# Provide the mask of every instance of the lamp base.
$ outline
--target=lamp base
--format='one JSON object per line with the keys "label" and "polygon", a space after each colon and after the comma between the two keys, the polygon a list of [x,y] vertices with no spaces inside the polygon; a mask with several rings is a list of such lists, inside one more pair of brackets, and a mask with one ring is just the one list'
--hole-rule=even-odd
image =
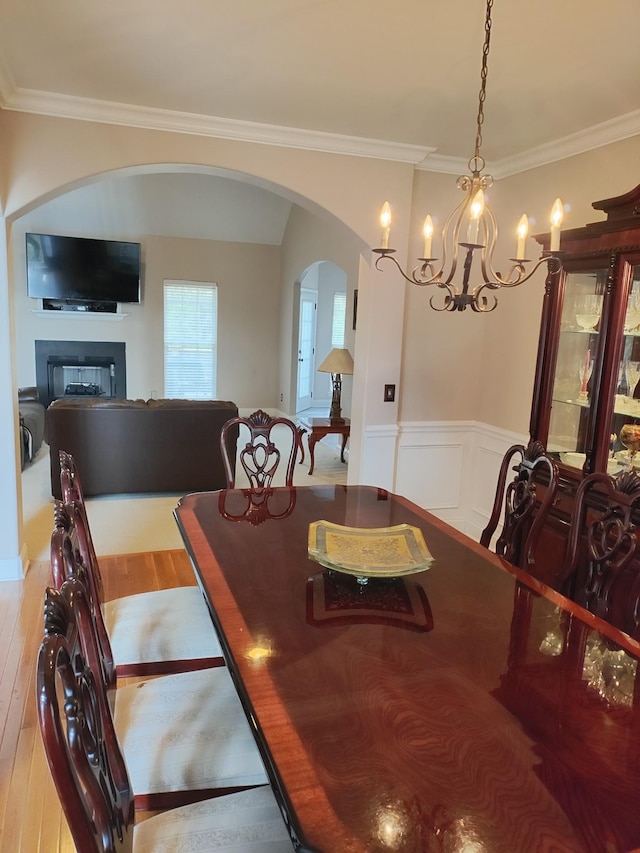
{"label": "lamp base", "polygon": [[344,423],[345,419],[341,415],[341,407],[339,401],[336,405],[335,401],[332,404],[329,414],[329,417],[332,422],[339,423]]}
{"label": "lamp base", "polygon": [[333,384],[332,401],[329,415],[330,421],[338,423],[344,423],[344,418],[341,417],[341,374],[332,374],[332,386]]}

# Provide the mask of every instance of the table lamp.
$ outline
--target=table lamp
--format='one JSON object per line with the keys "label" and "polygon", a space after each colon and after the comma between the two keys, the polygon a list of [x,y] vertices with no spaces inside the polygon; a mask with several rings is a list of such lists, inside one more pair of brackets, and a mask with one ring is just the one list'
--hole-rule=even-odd
{"label": "table lamp", "polygon": [[341,415],[341,395],[342,375],[352,375],[354,367],[353,358],[347,349],[341,348],[333,348],[317,369],[320,372],[327,372],[332,374],[332,383],[333,387],[332,400],[329,416],[332,422],[345,422]]}

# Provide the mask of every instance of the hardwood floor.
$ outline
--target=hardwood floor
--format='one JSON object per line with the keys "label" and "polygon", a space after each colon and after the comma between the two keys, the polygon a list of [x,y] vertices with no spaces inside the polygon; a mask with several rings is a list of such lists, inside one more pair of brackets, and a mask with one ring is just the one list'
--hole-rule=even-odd
{"label": "hardwood floor", "polygon": [[[32,563],[24,580],[0,583],[0,734],[0,852],[5,853],[71,853],[75,850],[49,772],[41,742],[36,713],[34,673],[36,657],[42,637],[42,615],[44,592],[50,581],[49,562]],[[153,589],[195,584],[194,576],[185,551],[175,550],[100,558],[106,599]]]}

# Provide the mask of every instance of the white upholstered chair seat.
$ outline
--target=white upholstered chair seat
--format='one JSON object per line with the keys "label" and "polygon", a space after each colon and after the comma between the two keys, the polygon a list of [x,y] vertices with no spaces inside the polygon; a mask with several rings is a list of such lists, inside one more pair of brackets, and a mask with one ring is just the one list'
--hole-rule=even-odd
{"label": "white upholstered chair seat", "polygon": [[199,586],[184,586],[135,594],[105,602],[103,606],[104,617],[111,644],[115,666],[120,667],[141,663],[151,664],[160,662],[218,658],[223,664],[222,651],[205,601]]}
{"label": "white upholstered chair seat", "polygon": [[225,853],[291,853],[293,846],[270,787],[262,787],[203,801],[172,810],[146,820],[135,826],[133,840],[133,853],[182,853],[214,851]]}
{"label": "white upholstered chair seat", "polygon": [[133,790],[137,796],[170,792],[263,785],[268,781],[264,766],[232,680],[226,666],[163,676],[118,688],[115,692],[115,729],[125,759]]}

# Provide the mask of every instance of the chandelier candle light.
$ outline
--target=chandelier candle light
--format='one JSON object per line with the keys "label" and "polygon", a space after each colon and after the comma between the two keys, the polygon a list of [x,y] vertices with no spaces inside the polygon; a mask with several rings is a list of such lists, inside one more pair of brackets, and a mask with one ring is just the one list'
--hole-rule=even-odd
{"label": "chandelier candle light", "polygon": [[[379,255],[375,263],[377,270],[382,259],[392,260],[406,281],[420,286],[435,285],[444,291],[441,304],[436,304],[432,295],[429,305],[436,310],[463,311],[469,306],[476,312],[491,312],[497,306],[497,297],[485,293],[505,287],[514,287],[528,280],[543,262],[547,262],[550,273],[561,270],[560,250],[560,232],[563,216],[563,203],[558,197],[552,206],[551,219],[550,247],[531,268],[527,270],[526,245],[529,223],[526,213],[521,216],[516,231],[517,238],[515,257],[510,259],[510,266],[506,275],[496,272],[493,265],[493,255],[498,235],[497,219],[486,202],[485,193],[493,184],[493,176],[483,173],[486,160],[480,155],[492,20],[491,15],[494,0],[487,0],[476,137],[474,152],[468,164],[470,174],[457,178],[457,187],[465,193],[465,198],[449,215],[442,230],[442,261],[433,256],[434,225],[431,216],[427,216],[424,223],[424,256],[418,259],[420,263],[410,274],[405,273],[393,255],[396,251],[389,247],[391,223],[391,208],[388,201],[384,203],[380,218],[382,230],[380,247],[372,250]],[[479,284],[469,287],[474,253],[479,252],[482,279]],[[464,256],[461,287],[454,282],[459,262],[459,248]],[[466,241],[460,241],[461,233],[466,236]]]}

